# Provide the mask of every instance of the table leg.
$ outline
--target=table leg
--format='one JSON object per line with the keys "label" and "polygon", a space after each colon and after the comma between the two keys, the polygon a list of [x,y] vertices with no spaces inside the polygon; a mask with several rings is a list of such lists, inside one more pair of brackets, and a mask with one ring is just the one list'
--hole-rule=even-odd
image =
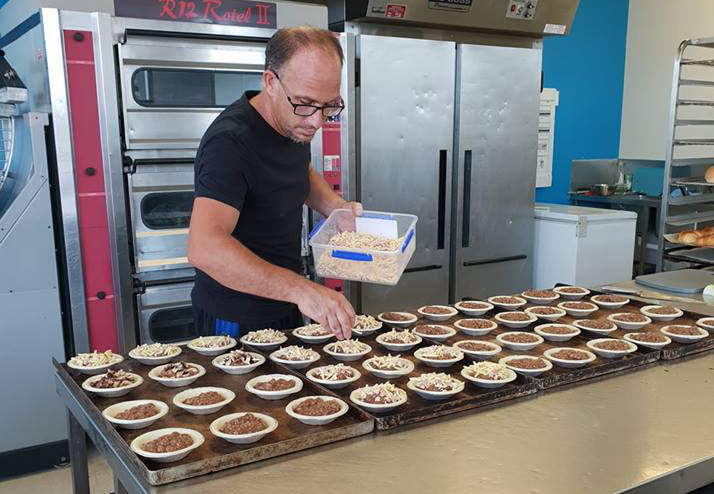
{"label": "table leg", "polygon": [[128,494],[128,492],[125,487],[121,484],[120,480],[115,476],[113,477],[114,487],[114,494]]}
{"label": "table leg", "polygon": [[644,226],[643,231],[641,237],[641,242],[639,256],[640,258],[638,268],[638,274],[643,275],[645,270],[646,258],[647,246],[646,242],[647,238],[649,223],[650,212],[648,206],[644,206],[640,209],[640,213],[642,216],[642,223]]}
{"label": "table leg", "polygon": [[69,410],[68,412],[69,448],[72,482],[73,494],[90,494],[86,435],[84,430]]}

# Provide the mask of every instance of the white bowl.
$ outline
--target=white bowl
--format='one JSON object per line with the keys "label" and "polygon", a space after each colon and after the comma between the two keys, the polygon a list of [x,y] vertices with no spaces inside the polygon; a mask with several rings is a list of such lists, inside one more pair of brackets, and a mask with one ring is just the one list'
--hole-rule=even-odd
{"label": "white bowl", "polygon": [[[504,346],[510,350],[521,351],[528,351],[545,342],[541,336],[525,332],[513,331],[500,334],[496,338],[499,343]],[[513,334],[525,334],[535,337],[536,341],[532,343],[519,343],[507,341],[502,337]]]}
{"label": "white bowl", "polygon": [[[238,412],[225,415],[214,420],[210,425],[210,430],[213,435],[235,444],[251,444],[259,441],[268,434],[277,429],[278,425],[278,421],[272,417],[267,415],[255,412]],[[262,419],[268,426],[267,428],[255,433],[241,434],[227,434],[219,430],[228,422],[234,419],[239,418],[247,414],[251,413],[258,418]]]}
{"label": "white bowl", "polygon": [[[553,367],[552,363],[549,360],[529,355],[513,355],[501,358],[498,363],[504,365],[508,368],[519,374],[531,377],[536,377],[547,371],[551,370]],[[545,367],[540,369],[523,369],[511,366],[509,363],[511,360],[520,359],[522,358],[527,359],[540,359],[547,364]]]}
{"label": "white bowl", "polygon": [[418,319],[416,315],[406,312],[401,312],[391,311],[391,312],[402,315],[409,316],[410,319],[406,321],[396,321],[384,318],[384,313],[380,313],[377,317],[379,320],[391,326],[404,328],[410,325],[415,323]]}
{"label": "white bowl", "polygon": [[[267,375],[258,376],[249,380],[245,386],[245,390],[265,400],[279,400],[298,392],[302,390],[303,386],[302,380],[296,376],[280,374],[269,374]],[[273,391],[265,391],[254,388],[255,384],[262,382],[270,381],[272,379],[281,379],[292,380],[296,382],[296,386],[287,390]]]}
{"label": "white bowl", "polygon": [[507,370],[510,376],[506,379],[500,380],[491,380],[476,378],[472,376],[467,372],[465,368],[461,370],[461,376],[469,381],[476,386],[484,388],[491,389],[499,388],[509,383],[514,381],[517,377],[516,372],[510,368],[507,367]]}
{"label": "white bowl", "polygon": [[676,342],[686,344],[695,343],[699,341],[704,339],[709,336],[709,332],[702,328],[697,327],[700,331],[700,335],[681,335],[673,333],[668,329],[672,326],[666,326],[660,329],[661,332]]}
{"label": "white bowl", "polygon": [[[199,432],[191,429],[171,427],[173,428],[165,428],[147,432],[137,437],[131,442],[130,447],[132,451],[141,456],[156,462],[163,463],[175,462],[184,458],[193,450],[201,446],[205,440],[204,436]],[[166,453],[153,453],[145,451],[139,446],[161,436],[175,432],[191,435],[194,441],[192,445],[188,447],[174,452]]]}
{"label": "white bowl", "polygon": [[[484,341],[474,340],[463,340],[456,342],[453,346],[461,351],[466,356],[472,359],[485,360],[489,357],[496,355],[502,351],[502,347],[494,343]],[[493,349],[489,351],[475,351],[464,349],[459,345],[467,342],[472,342],[485,344],[491,346]]]}
{"label": "white bowl", "polygon": [[266,351],[271,351],[276,349],[288,340],[287,336],[283,334],[281,340],[269,343],[259,343],[247,341],[243,335],[239,340],[243,345],[252,347],[259,350]]}
{"label": "white bowl", "polygon": [[[443,305],[432,305],[420,307],[417,311],[421,316],[432,321],[441,322],[445,321],[458,314],[458,310],[452,307]],[[424,311],[424,309],[431,306],[449,310],[449,314],[431,314]]]}
{"label": "white bowl", "polygon": [[225,355],[220,355],[215,357],[212,361],[212,365],[217,368],[229,374],[236,375],[241,375],[249,373],[253,371],[265,362],[265,357],[260,354],[252,352],[246,352],[258,360],[252,364],[241,366],[234,366],[224,365],[217,362]]}
{"label": "white bowl", "polygon": [[697,325],[707,330],[714,330],[714,317],[705,317],[698,319],[696,322]]}
{"label": "white bowl", "polygon": [[[570,347],[560,347],[558,348],[552,348],[544,352],[543,356],[554,363],[554,364],[564,368],[581,368],[592,362],[597,358],[596,355],[588,351]],[[551,355],[562,350],[576,350],[587,354],[588,358],[584,360],[569,360],[561,359]]]}
{"label": "white bowl", "polygon": [[641,308],[640,312],[653,320],[658,321],[668,322],[683,316],[685,312],[675,307],[672,307],[678,311],[674,315],[666,315],[658,314],[650,312],[650,308],[651,309],[662,307],[657,305],[649,305]]}
{"label": "white bowl", "polygon": [[[485,307],[480,309],[470,309],[463,306],[463,302],[454,303],[454,307],[464,314],[470,317],[476,317],[481,316],[485,314],[495,307],[491,304],[486,302],[476,301],[472,301],[485,305]],[[467,302],[472,302],[470,301],[464,301]]]}
{"label": "white bowl", "polygon": [[641,329],[645,326],[652,323],[652,321],[649,317],[645,316],[647,320],[643,322],[632,322],[620,321],[616,319],[617,316],[630,313],[616,313],[618,314],[613,314],[607,317],[608,320],[614,323],[621,329],[631,331],[637,331]]}
{"label": "white bowl", "polygon": [[[206,415],[218,412],[221,409],[235,399],[235,393],[229,389],[218,387],[199,387],[185,390],[175,395],[173,399],[173,404],[177,407],[196,415]],[[189,405],[182,402],[190,398],[206,392],[212,392],[216,392],[224,396],[224,400],[215,404],[207,405]]]}
{"label": "white bowl", "polygon": [[385,413],[393,410],[401,406],[407,402],[407,393],[398,387],[401,398],[396,402],[388,404],[372,404],[359,400],[357,397],[360,389],[353,390],[350,395],[350,401],[359,406],[373,413]]}
{"label": "white bowl", "polygon": [[460,319],[455,321],[454,325],[465,334],[469,336],[484,336],[486,335],[498,327],[497,323],[489,320],[485,320],[491,323],[491,327],[482,329],[471,328],[464,326],[460,323],[466,319]]}
{"label": "white bowl", "polygon": [[603,336],[606,336],[618,329],[617,325],[613,323],[613,327],[609,329],[598,329],[590,328],[586,326],[582,325],[580,321],[573,321],[573,325],[578,328],[584,331]]}
{"label": "white bowl", "polygon": [[414,369],[414,364],[411,360],[401,357],[399,357],[408,362],[408,366],[406,368],[399,370],[382,370],[371,367],[371,359],[367,359],[362,363],[362,367],[367,371],[376,377],[383,379],[390,379],[400,377],[404,375],[410,374]]}
{"label": "white bowl", "polygon": [[539,314],[536,312],[538,309],[547,308],[545,307],[529,307],[524,310],[527,314],[532,315],[542,320],[553,322],[565,316],[567,313],[564,309],[556,307],[546,307],[557,311],[557,313],[548,315],[544,314]]}
{"label": "white bowl", "polygon": [[455,335],[457,331],[450,327],[441,325],[429,324],[427,326],[436,326],[449,331],[442,335],[431,335],[425,334],[419,331],[419,328],[425,325],[418,325],[413,328],[412,332],[420,337],[430,339],[437,342],[443,342]]}
{"label": "white bowl", "polygon": [[530,316],[530,319],[523,321],[510,321],[503,318],[503,315],[508,314],[515,313],[513,312],[504,312],[496,315],[495,318],[499,323],[508,328],[515,329],[521,329],[526,327],[536,322],[538,319],[537,317],[531,314],[526,314]]}
{"label": "white bowl", "polygon": [[401,352],[407,351],[419,344],[423,341],[421,337],[411,332],[416,339],[416,341],[412,343],[389,343],[383,340],[388,333],[382,333],[376,337],[376,341],[385,348],[390,351]]}
{"label": "white bowl", "polygon": [[[495,296],[487,299],[488,302],[496,307],[505,309],[514,310],[519,308],[529,303],[525,299],[521,297],[501,296]],[[499,303],[493,300],[499,298],[504,297],[513,298],[519,300],[519,303],[509,304]]]}
{"label": "white bowl", "polygon": [[569,301],[567,302],[561,302],[557,307],[565,311],[569,315],[573,317],[586,317],[591,314],[595,312],[599,309],[598,305],[592,303],[586,302],[579,302],[582,303],[588,303],[593,306],[589,309],[582,309],[570,308],[565,305],[576,301]]}
{"label": "white bowl", "polygon": [[371,346],[365,343],[361,342],[365,348],[362,352],[355,354],[346,354],[335,352],[331,348],[335,343],[329,343],[323,347],[323,351],[335,359],[339,361],[346,362],[350,362],[357,361],[361,359],[365,356],[372,351]]}
{"label": "white bowl", "polygon": [[206,373],[206,369],[202,365],[190,363],[186,363],[198,368],[199,371],[196,375],[182,378],[171,378],[159,377],[159,373],[163,370],[164,366],[169,364],[165,364],[154,368],[149,372],[148,377],[167,387],[181,387],[190,385]]}
{"label": "white bowl", "polygon": [[117,359],[111,363],[98,366],[86,367],[77,366],[71,363],[71,359],[67,362],[67,366],[72,369],[78,371],[83,374],[90,375],[96,375],[105,373],[106,370],[117,365],[122,362],[123,362],[124,358],[122,355],[116,354]]}
{"label": "white bowl", "polygon": [[[285,410],[288,415],[306,425],[325,425],[330,423],[341,416],[347,413],[349,409],[347,403],[340,399],[329,396],[305,396],[291,401],[285,408]],[[320,398],[327,401],[336,401],[340,406],[340,410],[337,412],[330,415],[322,416],[312,416],[302,415],[294,411],[294,408],[309,398]]]}
{"label": "white bowl", "polygon": [[269,358],[273,361],[284,365],[292,369],[298,370],[303,369],[308,367],[320,359],[320,354],[316,352],[314,356],[309,360],[297,361],[281,359],[275,355],[281,351],[279,350],[275,350],[269,354]]}
{"label": "white bowl", "polygon": [[421,356],[422,351],[425,348],[419,348],[414,353],[414,357],[416,358],[430,367],[441,368],[449,367],[462,360],[463,360],[464,356],[463,352],[457,348],[459,354],[457,357],[447,360],[431,359]]}
{"label": "white bowl", "polygon": [[92,384],[103,377],[103,375],[95,375],[88,378],[82,383],[82,387],[85,391],[93,393],[103,398],[113,398],[122,396],[128,394],[133,389],[138,387],[143,383],[143,379],[140,375],[132,373],[127,373],[134,377],[134,382],[130,385],[120,388],[113,388],[107,389],[95,388]]}
{"label": "white bowl", "polygon": [[351,367],[353,374],[353,376],[349,378],[344,380],[336,381],[325,380],[317,378],[314,374],[320,367],[316,367],[307,371],[305,375],[311,381],[326,387],[326,388],[334,390],[343,388],[347,386],[351,383],[357,381],[361,377],[361,373],[356,369]]}
{"label": "white bowl", "polygon": [[[106,420],[124,429],[139,429],[147,427],[153,424],[168,413],[169,407],[166,403],[156,400],[140,399],[142,400],[134,400],[117,403],[108,407],[103,410],[102,414]],[[159,409],[159,413],[148,418],[132,420],[127,420],[115,418],[115,416],[124,411],[139,405],[144,405],[150,403],[154,404]]]}
{"label": "white bowl", "polygon": [[307,344],[319,344],[324,343],[328,341],[336,335],[333,333],[321,336],[313,336],[303,335],[298,332],[301,328],[297,328],[292,331],[292,335],[299,339],[303,342]]}
{"label": "white bowl", "polygon": [[[580,329],[574,326],[566,324],[544,324],[536,327],[534,331],[541,336],[546,340],[554,342],[563,342],[568,341],[581,333]],[[554,326],[567,327],[574,332],[567,334],[559,334],[549,333],[548,328]]]}
{"label": "white bowl", "polygon": [[417,393],[417,395],[426,400],[433,401],[441,401],[446,400],[456,395],[464,390],[465,383],[457,379],[453,379],[455,384],[454,389],[447,391],[431,391],[423,390],[415,386],[411,380],[407,382],[407,388]]}
{"label": "white bowl", "polygon": [[630,303],[630,299],[625,297],[625,302],[615,302],[617,303],[612,302],[598,301],[599,294],[590,298],[591,301],[597,305],[602,308],[609,309],[618,309]]}
{"label": "white bowl", "polygon": [[230,342],[228,345],[224,346],[208,347],[201,347],[195,346],[192,342],[187,345],[188,348],[195,351],[201,355],[206,356],[215,356],[220,354],[225,353],[233,348],[237,345],[237,341],[233,338],[229,336]]}
{"label": "white bowl", "polygon": [[561,297],[556,292],[555,296],[548,297],[542,298],[544,297],[535,297],[526,295],[526,292],[524,292],[520,295],[530,303],[536,305],[548,305],[554,302]]}
{"label": "white bowl", "polygon": [[137,349],[133,349],[128,353],[129,357],[136,360],[144,365],[153,365],[151,366],[161,365],[169,362],[176,357],[182,353],[182,349],[178,346],[176,347],[177,351],[172,354],[167,356],[155,357],[138,356],[135,351]]}
{"label": "white bowl", "polygon": [[376,321],[378,322],[378,326],[374,328],[366,329],[362,329],[354,328],[353,326],[352,331],[353,333],[359,336],[367,336],[372,334],[379,330],[383,328],[383,322],[381,321]]}
{"label": "white bowl", "polygon": [[563,291],[564,288],[576,288],[574,287],[557,287],[552,290],[560,295],[562,299],[567,300],[579,300],[591,293],[590,290],[586,289],[582,287],[576,287],[582,289],[583,291],[582,293],[574,294],[570,294]]}
{"label": "white bowl", "polygon": [[[615,338],[601,338],[597,339],[591,340],[586,343],[587,347],[600,357],[605,358],[619,358],[631,353],[635,352],[637,349],[637,345],[629,341],[625,340],[619,340]],[[605,342],[606,341],[624,341],[629,345],[629,350],[620,351],[608,350],[596,347],[596,343]]]}
{"label": "white bowl", "polygon": [[659,343],[655,342],[646,342],[640,341],[636,339],[631,336],[636,333],[628,333],[623,336],[625,340],[635,344],[639,346],[651,349],[658,350],[662,348],[667,345],[672,343],[672,341],[669,337],[665,336],[666,340],[667,341]]}

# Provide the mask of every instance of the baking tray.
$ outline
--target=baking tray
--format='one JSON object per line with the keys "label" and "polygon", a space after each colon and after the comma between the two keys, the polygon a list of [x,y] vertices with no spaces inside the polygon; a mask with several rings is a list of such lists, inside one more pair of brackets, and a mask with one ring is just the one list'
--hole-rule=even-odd
{"label": "baking tray", "polygon": [[[291,400],[305,396],[326,394],[322,389],[304,378],[303,390],[286,398],[274,401],[264,400],[245,391],[245,383],[250,379],[261,374],[288,373],[285,368],[268,360],[254,371],[244,375],[230,375],[212,366],[211,361],[214,357],[204,357],[186,348],[179,359],[202,365],[207,372],[190,386],[178,388],[166,387],[148,378],[152,366],[145,366],[129,358],[115,366],[141,375],[144,379],[143,384],[126,395],[116,398],[100,398],[83,390],[80,385],[88,376],[68,368],[65,364],[54,362],[58,376],[67,386],[95,423],[101,425],[118,446],[124,450],[124,456],[130,458],[148,483],[152,485],[162,485],[338,441],[367,434],[374,430],[374,420],[358,408],[350,406],[347,414],[324,426],[307,426],[288,416],[284,409]],[[167,427],[186,427],[202,432],[206,442],[180,461],[161,464],[139,457],[130,450],[129,445],[133,439],[146,432]],[[274,417],[279,423],[278,428],[257,443],[245,445],[233,444],[212,435],[208,427],[212,421],[223,415],[241,411],[260,412]],[[136,399],[156,399],[167,403],[170,409],[168,414],[149,427],[137,430],[116,429],[100,415],[103,409],[116,403]],[[177,408],[172,402],[174,395],[190,387],[214,386],[228,388],[236,393],[236,399],[216,413],[208,415],[194,415]]]}
{"label": "baking tray", "polygon": [[[685,344],[673,342],[659,351],[661,360],[673,360],[708,351],[714,349],[714,332],[710,331],[710,335],[706,338],[695,343]],[[668,322],[659,322],[655,321],[639,331],[659,331],[662,327],[673,324],[696,325],[697,320],[704,317],[712,317],[705,314],[688,311],[684,311],[684,315],[676,320]],[[610,315],[615,313],[630,312],[640,312],[641,308],[647,305],[671,305],[676,306],[676,303],[670,304],[666,301],[661,301],[657,304],[641,302],[632,298],[629,304],[620,309],[601,309],[594,314],[599,318],[605,318]],[[610,337],[617,338],[622,338],[624,334],[633,331],[625,331],[618,329],[610,334]],[[599,337],[583,331],[582,335],[590,339],[594,339]],[[604,292],[592,291],[592,295],[605,294],[610,294]],[[568,315],[562,320],[573,320]],[[620,294],[624,297],[628,294]]]}
{"label": "baking tray", "polygon": [[[377,335],[391,329],[386,326],[369,336],[354,336],[372,347],[372,351],[362,359],[354,362],[342,362],[359,370],[362,375],[360,379],[342,389],[336,390],[324,390],[349,402],[349,395],[354,389],[387,381],[372,375],[362,367],[362,362],[373,356],[392,354],[399,355],[412,361],[416,367],[411,374],[395,379],[388,380],[407,393],[408,401],[400,407],[392,411],[384,413],[376,413],[363,410],[375,419],[376,430],[387,430],[447,415],[466,410],[479,408],[534,394],[538,391],[537,384],[532,379],[521,376],[515,381],[496,389],[487,389],[474,386],[460,375],[462,367],[472,362],[467,358],[449,367],[435,368],[427,366],[413,356],[414,351],[418,348],[435,344],[426,340],[407,352],[389,352],[376,341]],[[406,387],[410,377],[429,372],[445,372],[465,382],[465,390],[446,401],[430,401],[422,398]],[[341,362],[324,352],[322,347],[328,343],[309,345],[289,334],[289,340],[285,345],[295,344],[313,348],[321,354],[321,359],[306,369],[297,371],[307,382],[309,380],[303,375],[312,368]]]}
{"label": "baking tray", "polygon": [[[568,369],[559,367],[554,364],[552,369],[536,377],[532,378],[540,391],[632,369],[657,361],[659,357],[659,351],[644,349],[635,352],[618,359],[606,359],[598,357],[595,361],[579,369]],[[546,341],[530,351],[512,351],[507,349],[495,339],[500,334],[512,331],[523,331],[533,333],[536,326],[547,322],[539,321],[522,329],[517,330],[506,328],[496,321],[494,316],[499,313],[508,311],[495,308],[483,316],[476,317],[495,321],[499,326],[486,336],[469,336],[460,331],[453,323],[460,319],[472,317],[460,314],[444,322],[433,322],[421,317],[416,324],[439,324],[451,327],[457,330],[457,334],[447,340],[446,344],[451,345],[459,341],[468,340],[478,340],[497,344],[502,347],[503,351],[487,360],[497,362],[504,357],[514,355],[526,355],[542,357],[544,352],[552,348],[572,347],[592,352],[586,345],[587,341],[592,338],[577,336],[566,342],[554,342]],[[567,315],[556,322],[563,324],[570,324],[574,318]],[[532,303],[518,310],[534,306]],[[411,310],[413,314],[419,316],[416,310]],[[597,311],[594,316],[598,315]]]}

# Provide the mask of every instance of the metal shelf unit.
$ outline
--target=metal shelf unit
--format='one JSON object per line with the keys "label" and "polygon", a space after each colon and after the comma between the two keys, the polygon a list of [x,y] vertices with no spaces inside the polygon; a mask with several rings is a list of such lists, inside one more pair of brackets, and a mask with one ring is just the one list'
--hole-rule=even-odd
{"label": "metal shelf unit", "polygon": [[[659,225],[657,271],[665,270],[665,261],[690,262],[696,267],[714,266],[687,257],[686,251],[693,248],[667,242],[665,234],[700,227],[714,222],[714,184],[707,184],[703,177],[706,167],[714,164],[714,37],[685,40],[680,44],[674,67],[669,123],[671,131],[668,137]],[[682,193],[672,195],[677,189]]]}

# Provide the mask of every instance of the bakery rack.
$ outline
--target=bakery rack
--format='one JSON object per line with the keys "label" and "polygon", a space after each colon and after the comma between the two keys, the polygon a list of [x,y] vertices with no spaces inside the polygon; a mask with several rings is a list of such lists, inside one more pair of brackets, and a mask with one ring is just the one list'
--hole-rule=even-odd
{"label": "bakery rack", "polygon": [[675,60],[669,121],[671,132],[668,137],[659,223],[657,272],[665,270],[665,261],[688,262],[699,268],[714,266],[714,254],[711,261],[704,260],[709,256],[701,256],[702,248],[696,248],[698,255],[691,258],[688,254],[695,249],[668,241],[664,236],[686,229],[695,229],[714,222],[714,185],[704,181],[704,173],[709,166],[714,164],[714,37],[685,40],[681,43]]}

